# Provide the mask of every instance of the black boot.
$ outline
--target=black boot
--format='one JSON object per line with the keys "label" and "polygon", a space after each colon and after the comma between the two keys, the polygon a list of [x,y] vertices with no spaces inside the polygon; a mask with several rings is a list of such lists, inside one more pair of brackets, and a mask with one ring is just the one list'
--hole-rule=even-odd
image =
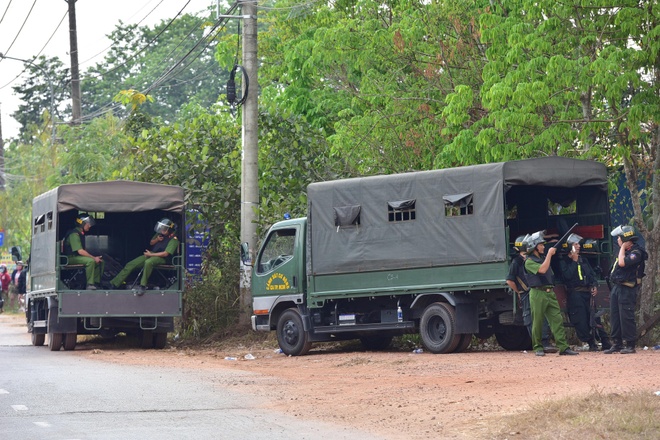
{"label": "black boot", "polygon": [[608,350],[604,350],[603,353],[606,354],[610,354],[619,352],[624,348],[620,345],[617,344],[613,344]]}
{"label": "black boot", "polygon": [[628,345],[619,352],[622,354],[632,354],[636,353],[635,346],[633,345]]}
{"label": "black boot", "polygon": [[598,345],[596,343],[594,339],[588,341],[589,349],[590,352],[594,352],[599,351]]}

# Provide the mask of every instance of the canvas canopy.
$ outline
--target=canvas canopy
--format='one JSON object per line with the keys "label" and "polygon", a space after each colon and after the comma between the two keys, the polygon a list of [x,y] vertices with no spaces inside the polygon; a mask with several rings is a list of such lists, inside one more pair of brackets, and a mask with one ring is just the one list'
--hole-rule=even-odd
{"label": "canvas canopy", "polygon": [[96,212],[139,212],[158,209],[173,212],[182,212],[184,208],[184,190],[180,187],[167,185],[118,180],[118,181],[71,184],[62,185],[39,196],[39,198],[48,199],[55,197],[57,201],[57,212],[62,212],[73,210]]}
{"label": "canvas canopy", "polygon": [[[376,176],[315,183],[308,186],[308,228],[307,271],[315,275],[504,261],[507,257],[505,201],[506,194],[510,189],[520,186],[562,188],[561,193],[566,194],[566,188],[590,187],[594,191],[607,195],[607,172],[605,166],[599,163],[558,157],[543,158],[392,175]],[[345,214],[344,221],[338,222],[338,212]],[[391,215],[393,211],[408,215]]]}

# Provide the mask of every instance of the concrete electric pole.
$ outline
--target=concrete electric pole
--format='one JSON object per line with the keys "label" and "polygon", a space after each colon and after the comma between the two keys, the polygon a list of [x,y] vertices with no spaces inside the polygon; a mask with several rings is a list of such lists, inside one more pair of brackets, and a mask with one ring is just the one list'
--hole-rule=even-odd
{"label": "concrete electric pole", "polygon": [[65,0],[68,5],[69,26],[70,36],[70,49],[71,71],[71,78],[72,114],[72,125],[78,125],[81,123],[81,98],[79,72],[78,52],[77,41],[77,31],[75,7],[76,0]]}
{"label": "concrete electric pole", "polygon": [[[248,243],[252,262],[256,256],[258,210],[259,200],[258,173],[258,95],[259,91],[258,78],[257,37],[257,1],[251,0],[241,1],[243,20],[243,45],[242,49],[243,65],[247,75],[250,87],[243,107],[242,120],[242,148],[241,213],[241,243]],[[248,323],[250,315],[252,298],[251,292],[250,275],[251,267],[245,267],[244,277],[241,283],[240,302],[241,311],[240,316],[241,323]]]}

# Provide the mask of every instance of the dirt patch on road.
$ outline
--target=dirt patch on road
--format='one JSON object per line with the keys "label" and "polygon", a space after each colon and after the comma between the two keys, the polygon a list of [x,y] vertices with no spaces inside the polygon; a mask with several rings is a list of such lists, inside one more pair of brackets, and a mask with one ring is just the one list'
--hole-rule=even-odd
{"label": "dirt patch on road", "polygon": [[502,418],[527,409],[537,403],[572,396],[577,397],[596,390],[605,393],[624,393],[634,390],[660,391],[660,350],[638,350],[638,354],[628,355],[583,352],[578,356],[560,356],[554,353],[538,358],[531,352],[509,352],[485,348],[469,349],[466,353],[444,355],[418,354],[403,349],[383,352],[366,352],[350,346],[314,349],[304,357],[288,357],[275,351],[273,347],[231,347],[208,349],[188,349],[170,347],[160,351],[83,343],[76,348],[77,353],[103,361],[200,369],[231,369],[252,372],[250,380],[236,379],[221,385],[232,386],[234,390],[263,397],[269,408],[308,420],[315,419],[357,427],[389,439],[421,439],[432,438],[455,439],[493,438],[493,426],[501,422]]}

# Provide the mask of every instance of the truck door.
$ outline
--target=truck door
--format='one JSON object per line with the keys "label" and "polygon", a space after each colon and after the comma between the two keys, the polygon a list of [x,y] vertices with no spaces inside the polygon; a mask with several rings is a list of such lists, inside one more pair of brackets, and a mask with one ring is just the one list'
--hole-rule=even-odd
{"label": "truck door", "polygon": [[255,272],[253,279],[253,296],[277,296],[296,293],[300,292],[302,269],[302,249],[296,249],[299,228],[293,227],[271,230],[259,254],[254,268]]}

